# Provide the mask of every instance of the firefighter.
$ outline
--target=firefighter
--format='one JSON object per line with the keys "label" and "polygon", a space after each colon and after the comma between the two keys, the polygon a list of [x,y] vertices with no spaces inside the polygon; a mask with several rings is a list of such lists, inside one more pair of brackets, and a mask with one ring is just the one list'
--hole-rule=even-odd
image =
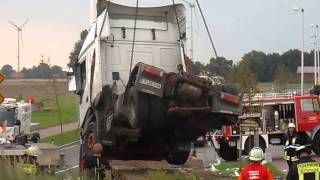
{"label": "firefighter", "polygon": [[299,160],[294,163],[289,170],[286,180],[319,180],[320,178],[320,163],[315,161],[310,157],[311,153],[311,149],[305,146],[300,146],[296,149],[296,153],[299,159]]}
{"label": "firefighter", "polygon": [[285,146],[283,159],[286,160],[289,168],[289,170],[294,161],[297,161],[298,159],[296,155],[296,145],[299,145],[299,137],[295,129],[295,124],[293,123],[289,123],[288,126],[288,130],[284,135],[284,146]]}
{"label": "firefighter", "polygon": [[255,148],[252,148],[249,154],[249,159],[250,163],[245,167],[242,170],[238,179],[239,180],[249,180],[253,179],[262,180],[273,180],[273,177],[271,172],[268,168],[261,164],[264,158],[263,157],[263,151],[262,149],[258,147],[253,147]]}
{"label": "firefighter", "polygon": [[39,149],[37,147],[31,146],[26,151],[26,155],[24,164],[21,167],[23,171],[27,174],[31,175],[35,175],[37,172],[37,157],[39,153]]}

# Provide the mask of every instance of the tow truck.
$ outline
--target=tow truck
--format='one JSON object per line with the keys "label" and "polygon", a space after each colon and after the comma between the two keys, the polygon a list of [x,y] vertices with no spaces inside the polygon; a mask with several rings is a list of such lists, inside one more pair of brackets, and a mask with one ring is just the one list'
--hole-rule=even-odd
{"label": "tow truck", "polygon": [[46,172],[55,170],[60,164],[60,153],[59,147],[53,144],[43,143],[39,142],[40,138],[39,131],[39,123],[31,123],[31,117],[32,107],[30,103],[27,103],[23,101],[18,101],[13,98],[5,98],[3,102],[0,106],[0,154],[1,158],[10,161],[12,165],[26,165],[25,162],[28,157],[28,149],[31,147],[37,149],[36,160],[34,163],[36,163],[36,168]]}
{"label": "tow truck", "polygon": [[3,102],[0,106],[0,144],[16,142],[22,145],[26,144],[28,141],[32,141],[34,143],[38,143],[40,139],[40,136],[38,132],[39,128],[39,123],[32,123],[31,121],[32,105],[23,101],[18,101],[13,98],[5,98]]}
{"label": "tow truck", "polygon": [[264,150],[269,147],[269,145],[284,145],[283,138],[284,134],[287,130],[287,125],[291,122],[296,125],[296,129],[300,137],[303,144],[312,144],[313,151],[318,155],[320,155],[320,119],[319,96],[311,94],[305,95],[296,95],[293,93],[259,93],[249,99],[245,97],[243,100],[244,113],[240,116],[237,124],[229,126],[225,126],[213,136],[216,146],[220,151],[220,156],[226,160],[236,160],[238,150],[241,149],[244,153],[242,154],[248,154],[253,145],[253,135],[247,131],[242,137],[242,144],[240,144],[240,139],[239,126],[241,122],[240,118],[254,118],[256,121],[259,128],[259,146]]}

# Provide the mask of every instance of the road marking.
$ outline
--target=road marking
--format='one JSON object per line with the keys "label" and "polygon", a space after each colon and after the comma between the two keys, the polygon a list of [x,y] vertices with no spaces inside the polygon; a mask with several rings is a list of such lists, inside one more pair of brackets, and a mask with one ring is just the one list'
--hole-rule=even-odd
{"label": "road marking", "polygon": [[75,147],[80,145],[73,145],[71,146],[66,147],[59,149],[61,150],[70,149]]}
{"label": "road marking", "polygon": [[72,169],[78,168],[79,166],[80,165],[77,165],[73,166],[73,167],[62,170],[55,172],[55,174],[58,174],[63,172],[68,171]]}

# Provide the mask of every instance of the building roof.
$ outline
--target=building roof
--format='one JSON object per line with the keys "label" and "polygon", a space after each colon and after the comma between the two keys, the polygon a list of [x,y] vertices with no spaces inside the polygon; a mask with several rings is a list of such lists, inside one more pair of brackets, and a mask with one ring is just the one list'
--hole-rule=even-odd
{"label": "building roof", "polygon": [[[314,73],[314,69],[315,71],[314,66],[304,66],[303,72],[306,73]],[[299,65],[297,69],[297,74],[300,74],[301,72],[301,68]]]}

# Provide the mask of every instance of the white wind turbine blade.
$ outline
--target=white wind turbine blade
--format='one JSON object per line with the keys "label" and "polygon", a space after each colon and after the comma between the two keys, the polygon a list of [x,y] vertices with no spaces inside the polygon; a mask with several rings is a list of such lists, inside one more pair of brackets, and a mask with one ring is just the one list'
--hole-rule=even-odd
{"label": "white wind turbine blade", "polygon": [[25,22],[20,26],[21,29],[28,23],[29,19],[28,17]]}
{"label": "white wind turbine blade", "polygon": [[7,22],[14,26],[19,30],[20,30],[20,27],[15,24],[11,21],[9,21]]}

